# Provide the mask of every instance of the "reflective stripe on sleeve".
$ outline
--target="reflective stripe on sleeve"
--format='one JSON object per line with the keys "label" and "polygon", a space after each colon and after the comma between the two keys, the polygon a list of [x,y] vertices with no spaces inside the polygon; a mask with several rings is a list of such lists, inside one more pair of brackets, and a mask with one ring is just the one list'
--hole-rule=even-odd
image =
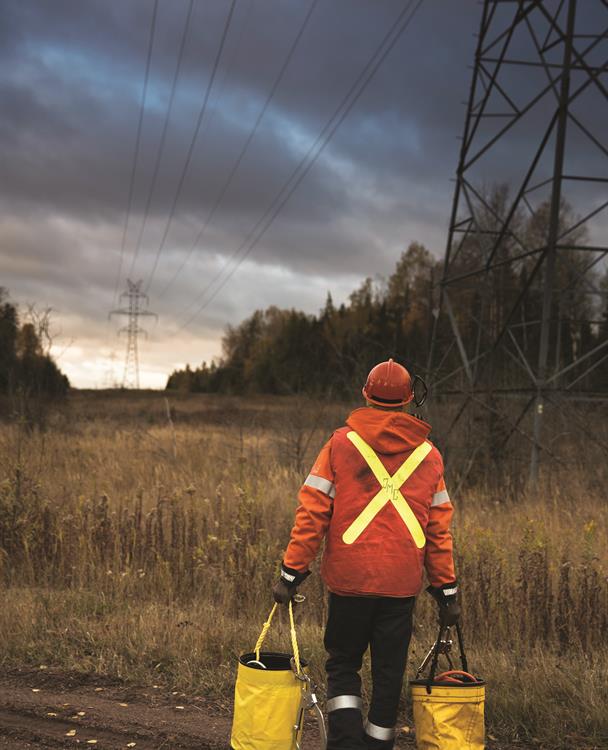
{"label": "reflective stripe on sleeve", "polygon": [[389,728],[381,727],[372,723],[368,719],[365,723],[365,733],[372,738],[384,741],[388,741],[394,739],[396,735],[395,728]]}
{"label": "reflective stripe on sleeve", "polygon": [[433,495],[431,507],[440,505],[451,502],[449,495],[447,490],[444,490],[437,492]]}
{"label": "reflective stripe on sleeve", "polygon": [[340,695],[326,701],[326,708],[328,713],[342,709],[355,709],[362,710],[362,701],[361,697],[353,695]]}
{"label": "reflective stripe on sleeve", "polygon": [[304,485],[308,486],[321,491],[333,499],[335,496],[335,485],[330,481],[317,475],[309,474],[304,483]]}

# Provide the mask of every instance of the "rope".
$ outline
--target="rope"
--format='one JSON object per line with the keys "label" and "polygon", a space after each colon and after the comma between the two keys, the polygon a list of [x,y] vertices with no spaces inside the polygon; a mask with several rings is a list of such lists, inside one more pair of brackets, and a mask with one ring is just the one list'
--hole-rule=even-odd
{"label": "rope", "polygon": [[272,609],[268,618],[264,624],[261,632],[255,647],[256,660],[259,661],[260,657],[260,650],[262,646],[272,622],[273,617],[276,611],[278,605],[275,603]]}
{"label": "rope", "polygon": [[298,676],[302,674],[299,650],[296,633],[293,612],[293,605],[291,599],[289,603],[290,631],[293,652],[295,667],[296,665],[296,673]]}
{"label": "rope", "polygon": [[[294,662],[296,669],[296,673],[299,677],[302,673],[300,655],[295,626],[295,622],[293,612],[293,604],[290,600],[289,604],[290,634],[293,653]],[[261,632],[254,649],[257,661],[260,661],[260,651],[271,626],[273,618],[277,609],[278,605],[275,603],[267,619],[263,625]]]}

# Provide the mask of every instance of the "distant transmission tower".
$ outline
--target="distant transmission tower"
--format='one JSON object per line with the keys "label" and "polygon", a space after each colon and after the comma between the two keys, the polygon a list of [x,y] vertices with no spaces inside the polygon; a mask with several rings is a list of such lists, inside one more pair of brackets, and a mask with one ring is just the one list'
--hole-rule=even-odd
{"label": "distant transmission tower", "polygon": [[115,388],[116,386],[115,370],[116,354],[113,350],[108,358],[109,362],[105,374],[103,383],[103,387],[107,389]]}
{"label": "distant transmission tower", "polygon": [[[608,203],[608,3],[602,0],[484,0],[457,174],[444,264],[429,356],[429,376],[435,391],[451,406],[443,440],[463,450],[463,472],[474,464],[477,454],[491,444],[496,460],[515,437],[517,452],[527,445],[530,480],[536,481],[541,455],[567,464],[579,448],[573,430],[586,430],[586,447],[598,435],[590,421],[608,400],[608,331],[606,321],[608,290],[599,283],[599,274],[606,272],[607,236],[599,230],[598,217],[605,222]],[[588,416],[572,408],[574,402],[588,404]],[[508,184],[509,191],[488,191],[490,184]],[[574,207],[568,212],[564,199]]]}
{"label": "distant transmission tower", "polygon": [[117,334],[127,333],[127,342],[123,380],[122,384],[123,388],[134,388],[139,389],[140,385],[139,370],[138,335],[143,335],[147,337],[147,333],[139,324],[139,318],[146,316],[157,318],[157,314],[141,309],[143,301],[147,307],[149,297],[141,291],[142,280],[135,282],[127,280],[128,290],[121,295],[121,301],[126,298],[129,306],[110,311],[110,316],[117,315],[127,316],[128,320],[127,325],[119,330]]}

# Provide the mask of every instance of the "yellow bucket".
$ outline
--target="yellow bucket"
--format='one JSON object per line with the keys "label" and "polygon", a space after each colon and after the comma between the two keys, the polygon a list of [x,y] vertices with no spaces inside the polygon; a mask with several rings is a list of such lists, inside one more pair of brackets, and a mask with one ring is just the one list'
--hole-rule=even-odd
{"label": "yellow bucket", "polygon": [[418,750],[483,750],[485,746],[484,708],[485,696],[485,686],[483,682],[461,684],[463,685],[434,683],[431,687],[431,693],[427,693],[427,680],[418,680],[411,683],[415,731]]}
{"label": "yellow bucket", "polygon": [[307,689],[306,663],[300,660],[295,631],[292,606],[290,602],[289,609],[293,654],[260,651],[272,621],[277,605],[275,604],[263,628],[253,652],[242,654],[239,659],[235,689],[231,746],[232,750],[296,750],[299,745],[303,728],[303,715],[304,711],[303,692]]}
{"label": "yellow bucket", "polygon": [[[449,655],[452,642],[449,638],[449,628],[441,628],[437,639],[418,671],[417,678],[410,682],[417,750],[485,750],[485,722],[484,717],[485,695],[485,682],[469,673],[460,626],[456,624],[462,667],[462,671],[454,669]],[[436,676],[439,654],[446,654],[451,670]],[[428,678],[420,678],[429,662],[431,666]]]}

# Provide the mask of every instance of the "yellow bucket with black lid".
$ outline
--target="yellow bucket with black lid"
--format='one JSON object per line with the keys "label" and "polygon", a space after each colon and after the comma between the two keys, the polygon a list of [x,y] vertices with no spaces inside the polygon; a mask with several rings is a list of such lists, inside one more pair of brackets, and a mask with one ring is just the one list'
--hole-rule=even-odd
{"label": "yellow bucket with black lid", "polygon": [[276,603],[263,627],[254,650],[239,657],[234,699],[234,712],[231,739],[231,750],[299,750],[301,743],[305,711],[309,709],[316,710],[321,730],[324,735],[323,719],[309,675],[306,661],[300,658],[296,635],[292,604],[290,601],[289,610],[291,638],[293,654],[265,651],[261,649],[277,608]]}
{"label": "yellow bucket with black lid", "polygon": [[[457,630],[462,669],[454,669],[449,653],[451,646],[449,638],[449,628],[441,629],[438,638],[418,671],[417,679],[410,681],[417,750],[484,750],[485,744],[485,681],[469,673],[460,626],[456,625]],[[440,654],[445,654],[449,662],[450,670],[437,674],[438,659]],[[431,665],[429,675],[425,678],[421,677],[429,661]]]}

